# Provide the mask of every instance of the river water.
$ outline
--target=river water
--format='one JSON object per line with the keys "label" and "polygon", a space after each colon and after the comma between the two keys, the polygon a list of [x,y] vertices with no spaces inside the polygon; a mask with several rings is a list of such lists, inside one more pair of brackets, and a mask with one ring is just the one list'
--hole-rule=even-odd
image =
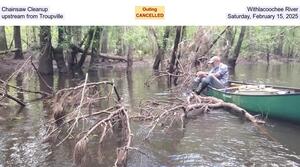
{"label": "river water", "polygon": [[[147,122],[143,124],[132,122],[132,129],[135,134],[133,144],[148,155],[147,156],[130,150],[128,166],[139,166],[143,167],[154,166],[300,166],[300,125],[277,120],[269,119],[264,127],[269,135],[264,135],[252,124],[221,110],[217,110],[200,116],[196,119],[190,120],[184,130],[172,129],[166,132],[156,128],[149,142],[142,141],[145,136]],[[69,140],[57,147],[50,142],[42,142],[46,131],[45,123],[50,119],[47,113],[49,106],[41,100],[35,100],[38,95],[30,94],[19,94],[10,88],[9,93],[29,102],[25,108],[19,108],[14,102],[6,101],[11,105],[7,107],[1,107],[0,116],[6,120],[0,120],[0,167],[28,166],[32,167],[39,166],[63,167],[68,166],[73,166],[73,155],[74,141]],[[145,87],[144,83],[151,74],[151,67],[135,67],[131,74],[120,68],[107,68],[89,72],[89,81],[108,80],[114,79],[120,92],[124,98],[130,109],[134,110],[141,99],[154,96],[158,98],[168,95],[166,83],[162,80],[154,81],[150,87]],[[273,65],[258,64],[254,65],[239,65],[231,78],[235,80],[251,81],[263,84],[269,83],[288,86],[300,87],[300,64],[279,64]],[[112,166],[115,156],[115,150],[110,147],[108,142],[106,150],[110,154],[101,158],[97,157],[97,151],[92,145],[85,166]],[[42,87],[34,74],[27,73],[16,77],[10,84],[22,86],[27,89],[38,90]],[[63,77],[56,76],[52,77],[54,89],[58,89],[67,86],[73,86],[79,81],[67,79]]]}

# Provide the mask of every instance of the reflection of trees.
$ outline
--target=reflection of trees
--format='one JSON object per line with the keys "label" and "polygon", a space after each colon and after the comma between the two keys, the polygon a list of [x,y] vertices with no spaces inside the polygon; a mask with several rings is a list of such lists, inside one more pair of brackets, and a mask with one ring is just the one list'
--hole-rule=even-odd
{"label": "reflection of trees", "polygon": [[178,147],[180,144],[182,139],[183,139],[185,132],[185,130],[175,128],[172,128],[165,130],[164,133],[155,134],[158,135],[154,138],[156,139],[151,139],[150,143],[151,151],[153,148],[153,151],[154,157],[158,157],[161,164],[167,165],[168,166],[172,166],[169,156],[178,153]]}
{"label": "reflection of trees", "polygon": [[66,86],[67,75],[63,73],[59,73],[58,77],[58,81],[56,82],[58,82],[57,87],[58,90],[65,88]]}
{"label": "reflection of trees", "polygon": [[128,88],[129,102],[131,105],[132,106],[134,106],[135,102],[134,104],[133,91],[133,83],[132,74],[132,70],[127,70],[127,76],[126,74]]}
{"label": "reflection of trees", "polygon": [[[21,87],[22,89],[23,85],[23,74],[19,73],[16,77],[16,86]],[[24,101],[24,96],[23,92],[17,91],[17,97],[22,101]]]}
{"label": "reflection of trees", "polygon": [[54,80],[53,75],[41,75],[41,77],[39,77],[40,91],[46,92],[48,93],[52,93],[53,83]]}
{"label": "reflection of trees", "polygon": [[[52,93],[53,84],[54,80],[53,75],[41,75],[41,77],[39,77],[39,81],[40,91],[46,92],[48,93]],[[44,100],[43,102],[42,100],[43,108],[42,106],[42,111],[49,111],[50,107],[50,104],[48,103]],[[47,112],[48,114],[51,112]]]}
{"label": "reflection of trees", "polygon": [[90,70],[88,71],[89,77],[90,78],[88,78],[90,82],[96,82],[100,81],[99,78],[98,71],[96,70]]}

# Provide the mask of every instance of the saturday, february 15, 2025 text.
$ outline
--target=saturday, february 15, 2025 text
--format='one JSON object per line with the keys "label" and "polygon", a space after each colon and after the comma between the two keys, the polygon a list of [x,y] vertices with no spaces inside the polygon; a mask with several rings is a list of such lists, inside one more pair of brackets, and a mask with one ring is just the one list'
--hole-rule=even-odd
{"label": "saturday, february 15, 2025 text", "polygon": [[290,20],[295,19],[293,20],[299,19],[299,14],[300,10],[299,9],[300,7],[286,6],[280,7],[274,6],[276,7],[269,7],[251,6],[247,6],[246,9],[247,10],[243,13],[227,13],[226,18],[232,20],[277,20],[277,19],[282,20]]}

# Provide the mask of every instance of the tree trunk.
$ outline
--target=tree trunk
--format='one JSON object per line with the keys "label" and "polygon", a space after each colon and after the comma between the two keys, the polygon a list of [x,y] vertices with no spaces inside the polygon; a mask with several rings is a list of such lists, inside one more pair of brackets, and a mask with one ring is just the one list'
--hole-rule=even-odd
{"label": "tree trunk", "polygon": [[58,47],[54,49],[53,50],[54,59],[56,62],[59,73],[65,73],[67,72],[67,68],[65,63],[63,51],[63,47]]}
{"label": "tree trunk", "polygon": [[108,53],[108,27],[106,27],[103,29],[102,38],[101,49],[101,53]]}
{"label": "tree trunk", "polygon": [[159,44],[159,42],[155,33],[154,35],[157,41],[156,42],[158,46],[157,56],[156,54],[155,60],[153,64],[153,68],[154,70],[158,70],[159,68],[160,63],[163,67],[162,62],[164,59],[164,55],[166,50],[168,38],[169,38],[170,30],[171,30],[169,26],[166,26],[165,29],[163,39],[163,41],[162,48]]}
{"label": "tree trunk", "polygon": [[153,70],[157,71],[159,69],[159,65],[160,65],[162,58],[162,53],[163,55],[162,50],[161,48],[158,48],[157,53],[155,57],[155,59],[153,65]]}
{"label": "tree trunk", "polygon": [[130,43],[128,47],[127,58],[127,69],[130,70],[131,70],[133,62],[132,57],[132,47]]}
{"label": "tree trunk", "polygon": [[295,41],[295,32],[296,28],[295,27],[291,30],[292,32],[292,38],[289,42],[288,53],[288,58],[292,58],[294,55],[294,49],[295,43],[294,45]]}
{"label": "tree trunk", "polygon": [[49,26],[41,26],[40,31],[40,45],[41,51],[39,59],[39,64],[38,71],[42,74],[53,74],[52,50],[51,37],[51,27]]}
{"label": "tree trunk", "polygon": [[32,34],[33,42],[36,43],[37,43],[36,32],[36,27],[33,26],[32,29]]}
{"label": "tree trunk", "polygon": [[14,59],[22,59],[24,58],[22,52],[22,48],[21,37],[20,26],[14,26],[14,36],[15,48],[18,49],[15,53]]}
{"label": "tree trunk", "polygon": [[244,26],[242,26],[241,29],[237,43],[234,49],[233,57],[229,59],[228,63],[231,68],[233,69],[235,68],[236,62],[238,58],[242,44],[246,29],[246,27]]}
{"label": "tree trunk", "polygon": [[73,29],[72,33],[73,31],[73,40],[74,42],[73,43],[77,45],[79,45],[81,40],[82,40],[82,27],[80,26],[74,26]]}
{"label": "tree trunk", "polygon": [[223,51],[223,57],[224,61],[228,62],[226,61],[228,61],[228,57],[231,49],[232,48],[232,44],[234,36],[232,35],[234,35],[233,32],[233,27],[231,26],[229,26],[226,31],[225,35],[225,39],[223,45],[224,50]]}
{"label": "tree trunk", "polygon": [[124,33],[122,27],[119,27],[117,32],[118,34],[118,38],[116,43],[117,51],[116,55],[120,56],[124,56],[124,48],[122,40],[123,34]]}
{"label": "tree trunk", "polygon": [[209,46],[211,42],[211,38],[210,37],[206,31],[206,29],[202,27],[198,27],[198,29],[195,35],[195,36],[192,49],[195,53],[194,57],[191,59],[194,59],[193,64],[193,66],[197,68],[197,66],[202,64],[203,60],[207,59],[204,57],[203,57],[208,50],[209,50]]}
{"label": "tree trunk", "polygon": [[[180,74],[179,67],[179,61],[182,55],[183,51],[183,45],[182,45],[178,47],[180,48],[179,49],[177,53],[177,60],[175,64],[176,64],[175,74],[178,75]],[[184,37],[186,27],[184,26],[182,26],[180,30],[180,37],[179,42],[182,42]],[[174,79],[174,84],[175,86],[179,83],[177,83],[178,79],[178,76],[175,76]]]}
{"label": "tree trunk", "polygon": [[93,39],[93,37],[95,30],[94,28],[91,28],[88,33],[88,38],[86,42],[86,44],[84,48],[84,50],[81,56],[80,60],[77,65],[77,68],[81,68],[83,65],[86,58],[87,52],[88,54],[88,50],[90,47],[91,43]]}
{"label": "tree trunk", "polygon": [[284,27],[282,27],[281,26],[279,35],[278,40],[278,45],[275,51],[276,51],[275,53],[276,55],[280,55],[281,57],[283,56],[283,52],[284,38],[285,34]]}
{"label": "tree trunk", "polygon": [[65,61],[63,52],[64,40],[64,28],[63,26],[59,26],[57,27],[58,31],[58,44],[57,48],[53,49],[53,57],[56,62],[58,70],[59,70],[59,73],[66,73],[67,71],[67,69]]}
{"label": "tree trunk", "polygon": [[64,36],[64,41],[67,43],[73,43],[77,44],[75,40],[74,42],[74,34],[72,33],[73,31],[71,26],[63,26],[65,35],[64,34],[65,38]]}
{"label": "tree trunk", "polygon": [[3,51],[8,50],[6,36],[5,30],[5,26],[0,26],[0,51]]}
{"label": "tree trunk", "polygon": [[63,46],[64,40],[64,27],[63,26],[59,26],[57,27],[58,33],[58,46],[61,47]]}
{"label": "tree trunk", "polygon": [[270,59],[270,49],[268,43],[266,47],[267,57],[267,65],[269,65]]}
{"label": "tree trunk", "polygon": [[171,57],[169,68],[169,73],[173,74],[172,73],[174,72],[174,68],[176,60],[177,51],[178,49],[178,45],[180,41],[181,31],[182,27],[178,26],[177,28],[176,26],[176,34],[174,42],[174,45]]}
{"label": "tree trunk", "polygon": [[98,26],[97,25],[95,32],[92,44],[92,51],[90,63],[90,65],[91,67],[94,63],[99,61],[99,57],[97,56],[99,52],[100,46],[100,37],[102,32],[102,28]]}

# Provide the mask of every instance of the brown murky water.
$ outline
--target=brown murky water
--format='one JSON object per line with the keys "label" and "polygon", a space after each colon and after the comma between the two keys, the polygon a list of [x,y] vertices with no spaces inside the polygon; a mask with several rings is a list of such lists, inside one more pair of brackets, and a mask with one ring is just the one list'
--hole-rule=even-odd
{"label": "brown murky water", "polygon": [[[215,111],[189,121],[184,131],[174,129],[167,132],[156,129],[149,143],[142,140],[147,130],[145,124],[132,123],[132,128],[134,132],[134,145],[144,151],[148,156],[134,152],[130,152],[127,166],[243,166],[300,166],[300,125],[276,120],[268,120],[266,126],[271,136],[277,140],[275,142],[260,133],[251,123],[245,122],[227,112]],[[49,166],[57,167],[74,166],[72,159],[74,141],[70,140],[57,147],[50,142],[42,142],[46,131],[45,123],[49,120],[47,113],[49,106],[37,99],[38,95],[18,94],[10,89],[10,93],[26,101],[32,101],[24,108],[20,108],[10,101],[11,107],[1,108],[0,116],[7,120],[0,120],[0,167],[27,166],[33,167],[38,166]],[[150,68],[143,68],[139,67],[134,69],[132,73],[127,74],[124,69],[102,69],[89,72],[89,81],[108,80],[114,79],[127,104],[134,110],[134,106],[139,103],[140,99],[154,96],[158,98],[168,96],[167,87],[164,81],[160,80],[152,84],[150,88],[144,86],[145,81],[151,73]],[[267,66],[263,64],[247,65],[238,66],[232,79],[255,81],[261,83],[273,83],[281,85],[300,87],[300,64],[287,64]],[[114,152],[109,143],[104,148],[107,155],[100,160],[97,156],[97,148],[91,146],[86,166],[112,166],[114,159]],[[33,74],[23,74],[12,80],[10,84],[21,85],[28,89],[37,90],[45,88]],[[48,78],[56,89],[68,86],[73,86],[79,80],[69,80],[59,75],[52,78]]]}

